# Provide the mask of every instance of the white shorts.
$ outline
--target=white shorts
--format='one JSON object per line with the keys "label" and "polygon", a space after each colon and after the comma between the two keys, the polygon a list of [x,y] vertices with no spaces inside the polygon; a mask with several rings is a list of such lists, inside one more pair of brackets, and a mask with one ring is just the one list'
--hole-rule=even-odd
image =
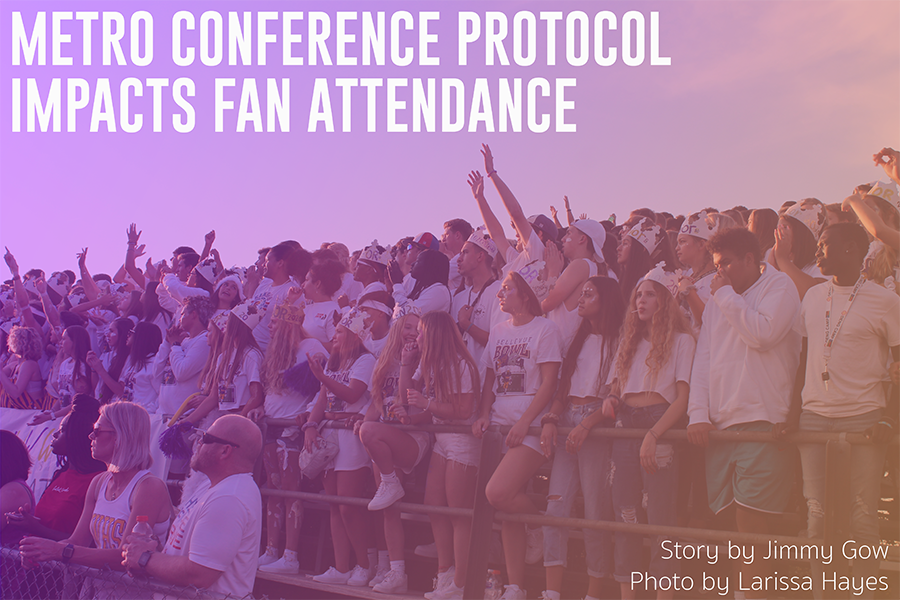
{"label": "white shorts", "polygon": [[480,464],[481,450],[481,440],[470,434],[462,433],[437,433],[435,436],[434,452],[448,461],[457,462],[467,467],[472,466],[476,467]]}
{"label": "white shorts", "polygon": [[[512,426],[516,424],[530,405],[533,399],[533,395],[524,395],[501,398],[497,398],[492,406],[490,419],[491,423],[503,426]],[[522,444],[542,454],[539,437],[532,435],[525,435]],[[547,412],[545,408],[529,426],[533,427],[539,427],[541,418]],[[510,449],[506,446],[505,437],[502,452],[505,453]]]}
{"label": "white shorts", "polygon": [[360,440],[358,436],[354,434],[352,430],[344,429],[329,429],[325,435],[337,435],[339,450],[332,463],[327,470],[344,471],[354,471],[362,468],[371,467],[372,461]]}

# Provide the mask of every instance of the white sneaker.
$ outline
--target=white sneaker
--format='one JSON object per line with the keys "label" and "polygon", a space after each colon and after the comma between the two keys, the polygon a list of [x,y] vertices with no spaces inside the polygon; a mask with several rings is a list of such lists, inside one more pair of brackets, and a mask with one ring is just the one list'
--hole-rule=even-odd
{"label": "white sneaker", "polygon": [[369,511],[376,511],[385,509],[391,506],[405,496],[405,491],[402,485],[399,481],[388,481],[382,480],[373,498],[368,505]]}
{"label": "white sneaker", "polygon": [[268,564],[259,567],[260,571],[269,573],[292,574],[299,574],[299,562],[287,560],[286,558],[282,557],[282,558]]}
{"label": "white sneaker", "polygon": [[525,562],[528,564],[534,564],[540,561],[543,555],[543,530],[541,526],[536,528],[526,528],[526,549]]}
{"label": "white sneaker", "polygon": [[414,553],[419,556],[430,558],[437,558],[436,543],[432,543],[428,544],[423,544],[416,546]]}
{"label": "white sneaker", "polygon": [[434,600],[462,600],[463,598],[464,589],[456,586],[452,579],[451,579],[449,584],[441,590],[440,595],[434,596]]}
{"label": "white sneaker", "polygon": [[425,593],[424,596],[427,600],[437,600],[438,598],[442,598],[442,594],[445,589],[454,582],[455,572],[455,565],[452,565],[447,571],[437,573],[437,585],[434,591]]}
{"label": "white sneaker", "polygon": [[369,583],[369,587],[373,587],[382,581],[387,573],[390,571],[390,568],[379,565],[376,568],[375,575]]}
{"label": "white sneaker", "polygon": [[265,553],[259,557],[258,562],[258,567],[271,564],[279,560],[278,555],[269,553],[269,549],[268,547]]}
{"label": "white sneaker", "polygon": [[400,594],[408,592],[408,578],[405,572],[395,569],[391,569],[380,583],[374,586],[373,589],[376,592],[388,594]]}
{"label": "white sneaker", "polygon": [[325,573],[313,577],[312,579],[317,582],[321,583],[342,585],[347,584],[352,572],[343,573],[339,571],[334,567],[330,567]]}
{"label": "white sneaker", "polygon": [[513,584],[504,586],[505,590],[500,600],[526,600],[526,594],[525,590],[523,590],[517,585]]}
{"label": "white sneaker", "polygon": [[357,587],[364,587],[368,585],[372,577],[373,576],[369,573],[369,569],[361,567],[360,565],[356,565],[353,570],[349,573],[349,577],[346,583],[347,585]]}

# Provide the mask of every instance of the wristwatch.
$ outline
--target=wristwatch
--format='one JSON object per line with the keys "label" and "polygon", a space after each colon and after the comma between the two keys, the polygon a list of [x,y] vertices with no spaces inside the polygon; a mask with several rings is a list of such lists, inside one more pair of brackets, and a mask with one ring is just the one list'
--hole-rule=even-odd
{"label": "wristwatch", "polygon": [[146,569],[150,559],[153,554],[153,551],[145,551],[140,557],[138,561],[138,566],[142,569]]}
{"label": "wristwatch", "polygon": [[68,563],[74,555],[74,550],[75,546],[73,544],[69,544],[64,547],[62,554],[62,563]]}

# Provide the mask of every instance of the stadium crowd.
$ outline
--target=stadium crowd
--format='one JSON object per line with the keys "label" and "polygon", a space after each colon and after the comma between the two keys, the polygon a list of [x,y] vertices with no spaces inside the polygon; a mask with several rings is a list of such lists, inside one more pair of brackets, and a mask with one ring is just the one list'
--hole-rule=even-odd
{"label": "stadium crowd", "polygon": [[[39,410],[32,424],[60,421],[52,443],[60,465],[47,491],[37,500],[26,482],[31,461],[14,435],[3,431],[3,544],[19,547],[24,558],[147,571],[162,579],[242,596],[251,591],[257,570],[298,574],[303,502],[272,496],[263,501],[249,472],[261,452],[268,489],[298,490],[302,477],[319,477],[327,494],[359,497],[376,488],[368,506],[331,505],[332,566],[314,580],[393,593],[407,592],[404,528],[396,504],[406,493],[404,482],[418,465],[426,463],[425,504],[472,508],[483,434],[491,424],[504,427],[504,455],[486,487],[487,500],[500,511],[572,517],[580,489],[587,519],[663,525],[706,524],[714,513],[732,509],[738,532],[770,532],[773,517],[787,510],[794,480],[802,480],[810,538],[822,535],[825,465],[823,446],[800,443],[796,462],[768,443],[709,441],[713,430],[789,433],[796,430],[865,432],[875,443],[854,448],[851,488],[858,491],[852,531],[857,542],[879,543],[877,507],[888,440],[897,433],[900,408],[889,386],[900,377],[900,153],[887,147],[873,156],[890,180],[848,187],[841,203],[805,198],[773,208],[707,207],[684,217],[639,207],[623,221],[575,217],[566,197],[563,224],[556,209],[529,218],[496,168],[490,148],[484,145],[483,168],[467,177],[484,226],[456,219],[444,221],[441,236],[430,231],[353,251],[338,241],[311,251],[292,240],[261,248],[255,264],[226,268],[210,231],[201,250],[179,246],[169,260],[137,266],[145,251],[137,225],[127,228],[124,263],[116,274],[90,274],[87,247],[77,257],[77,269],[46,274],[38,268],[21,273],[13,253],[4,255],[12,277],[2,285],[2,407]],[[545,600],[559,600],[567,561],[567,528],[502,522],[506,600],[524,599],[526,565],[542,562],[546,571]],[[599,598],[604,577],[621,583],[621,598],[634,598],[630,574],[641,569],[656,577],[673,576],[677,562],[662,559],[662,536],[652,541],[649,565],[642,565],[641,535],[584,530],[589,600]],[[433,599],[462,598],[470,531],[467,518],[431,515],[438,570]],[[188,475],[179,508],[173,508],[164,482],[150,474],[150,416],[155,412],[170,425],[172,439],[194,449],[172,463],[171,473]],[[546,507],[536,505],[526,486],[544,464],[551,465]],[[643,438],[606,439],[588,434],[603,426],[647,430]],[[428,433],[395,427],[399,424],[460,424],[467,433]],[[253,423],[267,417],[292,420],[291,427],[266,427],[265,438]],[[140,518],[155,532],[151,542],[130,533]],[[856,561],[853,574],[877,575],[877,561]],[[672,428],[687,428],[688,445],[663,437]],[[765,562],[742,566],[748,576],[766,575]],[[502,211],[487,202],[488,181],[498,194]],[[324,428],[327,421],[347,421],[353,428]]]}

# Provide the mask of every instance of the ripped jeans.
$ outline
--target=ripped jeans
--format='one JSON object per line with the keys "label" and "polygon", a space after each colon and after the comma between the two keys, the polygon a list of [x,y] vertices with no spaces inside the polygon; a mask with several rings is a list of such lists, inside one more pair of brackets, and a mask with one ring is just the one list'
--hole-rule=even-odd
{"label": "ripped jeans", "polygon": [[[559,435],[551,471],[546,516],[571,517],[576,493],[581,488],[584,500],[584,519],[613,521],[611,494],[608,476],[609,472],[611,445],[609,440],[588,437],[575,455],[567,452],[564,437]],[[612,532],[585,528],[583,532],[586,556],[587,572],[590,577],[605,578],[613,573]],[[544,526],[544,567],[566,566],[569,530],[564,527]],[[587,416],[601,408],[601,401],[581,405],[569,404],[567,410],[560,415],[559,427],[575,427]]]}
{"label": "ripped jeans", "polygon": [[[851,490],[851,538],[859,544],[879,544],[880,538],[878,509],[886,450],[886,445],[867,445],[853,444],[851,448],[850,481],[846,482]],[[803,491],[808,507],[808,537],[822,537],[825,512],[824,502],[826,487],[826,446],[822,444],[798,444],[803,474]],[[863,432],[877,423],[883,414],[882,408],[863,414],[841,418],[829,418],[807,410],[802,411],[799,423],[800,431],[833,432]],[[878,576],[880,560],[869,560],[854,560],[853,576]],[[812,566],[816,588],[820,588],[822,565],[813,560]],[[873,593],[867,590],[861,597],[874,597]],[[836,569],[833,563],[825,567],[830,571]],[[819,589],[815,589],[816,597],[821,597]]]}
{"label": "ripped jeans", "polygon": [[[658,441],[656,450],[658,469],[654,474],[647,473],[641,465],[640,452],[643,438],[615,439],[613,443],[611,474],[614,512],[618,522],[639,523],[640,507],[646,508],[648,524],[676,526],[676,498],[678,483],[675,449],[670,441]],[[615,532],[615,580],[621,583],[630,583],[632,571],[643,571],[641,556],[642,550],[642,535]],[[650,429],[669,408],[668,402],[637,408],[624,404],[618,410],[616,428]],[[656,577],[673,576],[677,565],[677,560],[663,560],[660,546],[665,537],[658,536],[651,546],[651,557],[648,573]]]}

